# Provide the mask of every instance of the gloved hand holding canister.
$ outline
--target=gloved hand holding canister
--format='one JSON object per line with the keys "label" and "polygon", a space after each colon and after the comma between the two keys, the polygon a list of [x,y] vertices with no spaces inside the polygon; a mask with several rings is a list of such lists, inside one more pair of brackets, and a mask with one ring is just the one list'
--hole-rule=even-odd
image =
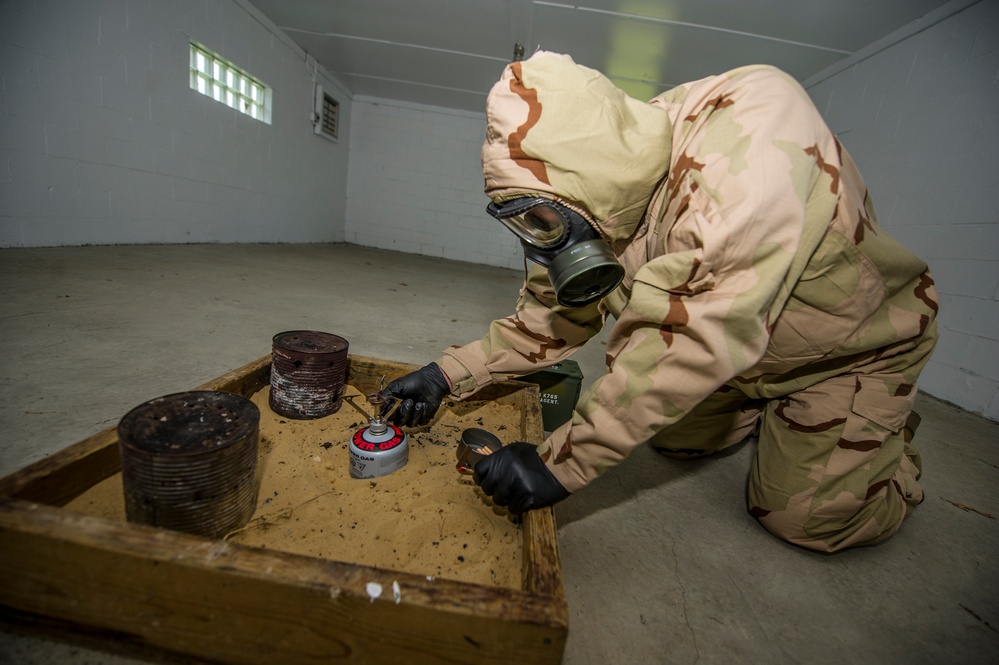
{"label": "gloved hand holding canister", "polygon": [[558,481],[541,460],[534,445],[522,442],[514,442],[481,459],[475,466],[473,478],[486,494],[492,497],[497,505],[508,506],[511,512],[520,513],[552,505],[571,495]]}
{"label": "gloved hand holding canister", "polygon": [[[401,405],[390,415],[390,421],[400,426],[419,426],[427,424],[433,417],[440,406],[442,400],[451,390],[448,380],[439,366],[435,363],[431,363],[392,382],[380,393],[384,397],[402,400]],[[391,409],[391,401],[387,401],[384,411]]]}

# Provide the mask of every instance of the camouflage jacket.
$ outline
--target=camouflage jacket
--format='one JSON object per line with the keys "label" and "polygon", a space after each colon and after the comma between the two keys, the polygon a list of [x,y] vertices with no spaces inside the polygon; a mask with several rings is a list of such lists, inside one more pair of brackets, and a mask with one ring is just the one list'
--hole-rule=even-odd
{"label": "camouflage jacket", "polygon": [[[926,265],[879,229],[860,174],[802,89],[791,77],[769,66],[751,66],[679,86],[645,103],[627,96],[600,73],[577,65],[567,56],[543,52],[507,67],[487,100],[487,136],[482,151],[485,192],[495,202],[526,194],[553,198],[587,214],[590,222],[610,244],[627,274],[621,286],[597,304],[575,309],[558,306],[545,270],[531,263],[513,316],[493,322],[482,340],[446,350],[439,363],[451,381],[455,398],[467,397],[490,382],[531,372],[566,359],[613,318],[607,349],[607,372],[582,395],[571,421],[554,431],[538,452],[568,491],[576,491],[725,384],[792,376],[802,386],[862,362],[864,354],[897,341],[921,336],[936,305],[909,285],[925,276]],[[775,381],[772,391],[788,390],[789,381]]]}

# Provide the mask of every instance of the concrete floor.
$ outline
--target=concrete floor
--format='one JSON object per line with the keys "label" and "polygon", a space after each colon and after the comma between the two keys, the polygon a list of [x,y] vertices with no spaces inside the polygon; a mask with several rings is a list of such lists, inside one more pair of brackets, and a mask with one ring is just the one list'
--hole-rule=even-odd
{"label": "concrete floor", "polygon": [[[924,419],[916,441],[924,457],[926,500],[895,537],[883,545],[829,556],[807,552],[772,539],[745,511],[743,496],[754,445],[750,442],[719,458],[687,462],[670,461],[644,449],[556,508],[570,615],[570,630],[564,665],[621,663],[997,663],[999,652],[999,425],[922,395],[917,406]],[[131,407],[150,398],[187,389],[269,353],[272,334],[288,329],[319,329],[346,336],[352,353],[421,364],[436,358],[443,347],[479,338],[489,320],[510,313],[521,279],[517,272],[343,245],[312,246],[157,246],[0,250],[0,349],[5,360],[0,371],[0,474],[6,474],[111,425]],[[0,663],[142,663],[119,653],[114,644],[82,646],[0,632]],[[602,336],[577,355],[587,385],[603,371]]]}

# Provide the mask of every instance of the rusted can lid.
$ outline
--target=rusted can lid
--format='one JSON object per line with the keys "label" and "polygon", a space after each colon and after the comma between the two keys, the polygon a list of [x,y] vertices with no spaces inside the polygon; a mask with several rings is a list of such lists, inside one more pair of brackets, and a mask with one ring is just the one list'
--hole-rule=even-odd
{"label": "rusted can lid", "polygon": [[279,333],[272,338],[273,346],[294,354],[302,354],[310,356],[325,354],[337,355],[347,351],[349,344],[344,338],[330,333],[315,331],[298,330]]}

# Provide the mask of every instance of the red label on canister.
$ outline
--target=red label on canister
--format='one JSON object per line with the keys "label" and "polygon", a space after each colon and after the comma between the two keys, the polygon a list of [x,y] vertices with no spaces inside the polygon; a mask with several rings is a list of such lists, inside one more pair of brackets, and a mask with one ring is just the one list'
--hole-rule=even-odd
{"label": "red label on canister", "polygon": [[404,434],[400,429],[394,426],[389,426],[393,432],[393,436],[387,440],[379,442],[373,442],[369,441],[364,438],[364,433],[367,432],[367,428],[362,429],[355,432],[352,438],[353,445],[359,449],[370,452],[391,450],[401,444],[404,439]]}

